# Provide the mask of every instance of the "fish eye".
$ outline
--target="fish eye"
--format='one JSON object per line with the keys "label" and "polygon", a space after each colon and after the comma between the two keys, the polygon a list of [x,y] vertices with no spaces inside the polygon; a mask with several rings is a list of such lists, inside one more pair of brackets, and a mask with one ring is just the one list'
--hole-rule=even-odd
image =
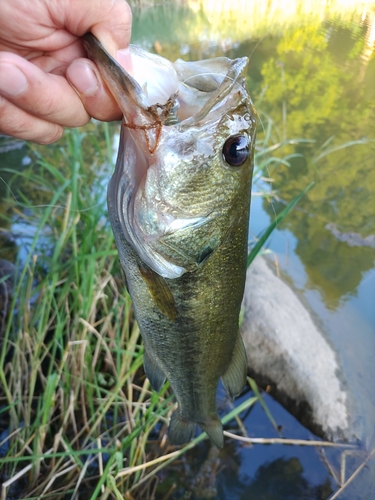
{"label": "fish eye", "polygon": [[249,157],[250,151],[248,139],[242,135],[236,135],[227,139],[223,147],[222,151],[223,157],[225,161],[228,165],[236,167],[242,165],[247,159]]}

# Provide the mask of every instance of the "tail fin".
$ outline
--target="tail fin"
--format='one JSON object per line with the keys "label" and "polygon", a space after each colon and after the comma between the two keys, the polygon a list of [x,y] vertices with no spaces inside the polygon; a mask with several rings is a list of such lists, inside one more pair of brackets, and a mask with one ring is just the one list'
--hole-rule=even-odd
{"label": "tail fin", "polygon": [[[196,423],[181,416],[177,408],[172,415],[168,431],[168,434],[170,442],[175,445],[182,445],[194,438],[196,429]],[[211,442],[219,448],[222,448],[224,443],[222,424],[218,416],[217,417],[206,422],[199,422],[199,425],[203,431],[205,431],[211,440]]]}
{"label": "tail fin", "polygon": [[223,430],[222,423],[217,415],[217,419],[213,419],[208,422],[202,423],[199,424],[203,431],[205,431],[209,437],[212,443],[219,448],[223,448],[224,442]]}
{"label": "tail fin", "polygon": [[186,443],[192,439],[195,435],[196,427],[196,423],[186,419],[180,416],[179,409],[176,409],[173,414],[172,414],[168,431],[168,436],[171,443],[175,445],[181,445]]}

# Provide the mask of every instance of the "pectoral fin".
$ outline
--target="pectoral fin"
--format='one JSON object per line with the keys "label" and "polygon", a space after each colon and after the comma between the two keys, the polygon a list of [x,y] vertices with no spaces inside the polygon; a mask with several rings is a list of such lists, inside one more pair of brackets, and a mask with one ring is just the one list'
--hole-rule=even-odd
{"label": "pectoral fin", "polygon": [[155,246],[160,253],[177,265],[182,266],[188,271],[193,271],[209,259],[214,252],[218,249],[226,235],[221,229],[219,216],[215,214],[200,218],[200,223],[183,224],[181,223],[179,229],[174,229],[179,226],[177,224],[164,235],[160,238]]}
{"label": "pectoral fin", "polygon": [[165,382],[166,378],[163,372],[159,366],[156,360],[151,357],[145,348],[144,355],[144,368],[146,375],[150,382],[152,387],[156,392],[160,392],[161,389]]}
{"label": "pectoral fin", "polygon": [[247,357],[244,345],[241,337],[238,332],[238,335],[234,351],[232,357],[231,362],[225,373],[222,377],[222,381],[225,388],[229,394],[232,399],[233,399],[240,394],[246,382],[247,368]]}
{"label": "pectoral fin", "polygon": [[147,285],[153,300],[158,307],[160,311],[172,321],[176,320],[178,313],[174,298],[164,278],[151,269],[147,265],[139,266],[140,272]]}

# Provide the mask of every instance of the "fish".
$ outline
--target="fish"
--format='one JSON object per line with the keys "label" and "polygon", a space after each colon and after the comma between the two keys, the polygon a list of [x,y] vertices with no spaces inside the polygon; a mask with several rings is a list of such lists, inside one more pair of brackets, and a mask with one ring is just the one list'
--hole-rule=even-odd
{"label": "fish", "polygon": [[223,428],[216,406],[216,395],[220,378],[231,399],[240,394],[246,382],[247,357],[239,331],[239,317],[244,288],[247,263],[250,204],[256,130],[256,112],[246,87],[245,75],[248,62],[246,57],[231,59],[224,57],[188,62],[179,59],[173,62],[135,46],[130,47],[132,66],[131,73],[125,70],[90,32],[83,36],[88,57],[95,62],[104,81],[123,113],[118,154],[115,170],[109,183],[107,199],[109,216],[127,289],[131,297],[144,345],[144,369],[153,389],[159,392],[167,379],[178,403],[170,419],[168,437],[171,444],[182,445],[195,437],[197,425],[207,433],[213,444],[220,448],[224,445]]}

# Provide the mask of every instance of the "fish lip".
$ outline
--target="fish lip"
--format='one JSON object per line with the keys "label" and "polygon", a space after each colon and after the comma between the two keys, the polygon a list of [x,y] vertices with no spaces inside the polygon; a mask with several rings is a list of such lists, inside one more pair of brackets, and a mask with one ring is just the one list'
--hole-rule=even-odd
{"label": "fish lip", "polygon": [[172,94],[163,104],[152,104],[150,105],[140,85],[106,50],[97,38],[91,33],[86,33],[83,37],[84,46],[90,59],[92,59],[98,67],[105,83],[115,99],[123,113],[123,126],[127,127],[134,130],[142,130],[144,133],[144,140],[149,153],[152,154],[156,151],[160,138],[163,123],[168,115],[170,110],[173,106],[176,98],[176,93]]}
{"label": "fish lip", "polygon": [[[178,86],[165,102],[150,105],[140,85],[106,50],[95,36],[91,33],[86,33],[83,37],[84,45],[89,57],[97,64],[104,80],[123,112],[123,126],[135,130],[143,130],[145,143],[150,154],[154,154],[158,147],[163,127],[180,127],[181,130],[197,124],[208,117],[209,113],[219,104],[223,105],[222,113],[226,113],[224,98],[230,94],[236,84],[239,88],[239,98],[246,96],[244,72],[248,63],[248,58],[244,57],[231,60],[227,58],[220,58],[226,61],[226,68],[220,72],[204,71],[198,74],[191,74],[183,80],[183,66],[189,67],[189,63],[180,60],[175,63],[179,65],[179,69],[175,69],[177,79],[179,84],[191,87],[193,91],[198,89],[192,85],[192,79],[214,74],[218,78],[222,78],[221,82],[216,80],[217,86],[210,94],[199,110],[177,124],[165,125],[171,110],[179,100],[179,90]],[[136,52],[143,53],[141,49],[132,49]],[[121,95],[125,95],[129,98],[125,99]],[[190,81],[190,85],[186,82]]]}

